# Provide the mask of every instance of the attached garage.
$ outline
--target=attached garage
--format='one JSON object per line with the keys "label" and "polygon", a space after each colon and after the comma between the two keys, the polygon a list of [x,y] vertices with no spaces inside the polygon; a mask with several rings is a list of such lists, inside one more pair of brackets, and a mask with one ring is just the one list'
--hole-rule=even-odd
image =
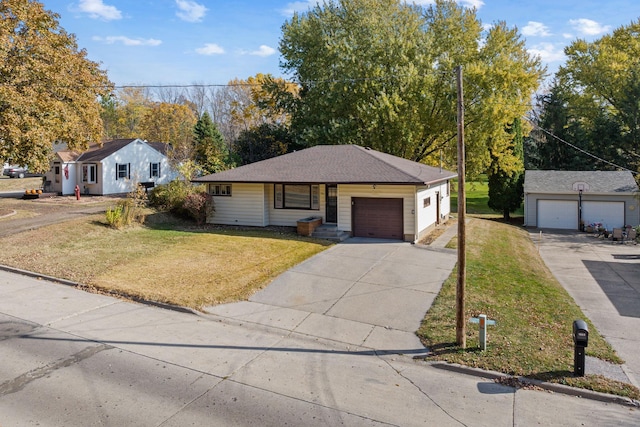
{"label": "attached garage", "polygon": [[360,198],[356,197],[352,199],[352,228],[354,237],[361,237],[403,240],[403,198]]}
{"label": "attached garage", "polygon": [[538,200],[538,222],[537,227],[540,228],[565,229],[578,229],[578,202],[576,201],[548,200]]}
{"label": "attached garage", "polygon": [[624,227],[625,223],[624,212],[624,202],[584,201],[582,205],[582,217],[584,220],[585,224],[596,223],[601,223],[608,229],[619,228]]}

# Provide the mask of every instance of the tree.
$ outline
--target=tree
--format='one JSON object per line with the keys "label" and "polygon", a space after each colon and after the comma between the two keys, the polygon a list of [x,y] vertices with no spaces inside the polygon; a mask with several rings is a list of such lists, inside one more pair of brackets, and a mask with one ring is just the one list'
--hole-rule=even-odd
{"label": "tree", "polygon": [[229,153],[223,137],[211,119],[210,115],[205,111],[196,124],[194,128],[195,161],[203,173],[208,174],[218,172],[227,168]]}
{"label": "tree", "polygon": [[28,165],[31,170],[43,172],[49,168],[49,158],[55,141],[64,141],[71,150],[85,150],[90,142],[100,141],[102,134],[102,124],[98,98],[109,93],[112,86],[107,77],[106,72],[100,69],[98,64],[87,59],[86,51],[78,49],[76,38],[59,26],[59,15],[45,9],[42,3],[32,0],[1,0],[0,5],[0,157],[15,163]]}
{"label": "tree", "polygon": [[513,135],[513,140],[512,153],[513,157],[519,160],[518,165],[509,171],[501,169],[498,160],[492,163],[493,167],[488,180],[489,189],[488,193],[489,197],[488,206],[492,209],[502,213],[505,221],[510,219],[510,213],[514,212],[521,206],[523,198],[524,168],[523,138],[521,120],[517,118],[511,126],[511,132]]}
{"label": "tree", "polygon": [[456,164],[456,102],[455,67],[463,65],[465,78],[466,118],[468,172],[471,176],[485,171],[491,163],[491,152],[507,167],[514,161],[507,153],[505,158],[498,153],[509,148],[511,137],[506,130],[513,120],[526,112],[530,97],[545,72],[538,59],[529,56],[516,29],[508,29],[504,23],[495,24],[483,39],[483,28],[473,9],[466,9],[451,1],[439,0],[426,9],[396,0],[335,0],[316,6],[305,14],[296,14],[284,25],[280,48],[283,57],[282,66],[300,86],[299,97],[291,102],[292,128],[305,144],[359,144],[402,157],[431,164],[439,162],[441,152],[450,167]]}
{"label": "tree", "polygon": [[[640,19],[627,26],[619,27],[612,33],[590,43],[579,39],[566,48],[567,62],[558,72],[560,83],[572,95],[571,106],[580,110],[580,115],[585,131],[601,134],[603,125],[611,131],[616,126],[620,132],[612,149],[619,152],[629,167],[640,168],[640,102]],[[591,140],[594,144],[601,141]]]}
{"label": "tree", "polygon": [[174,160],[179,161],[190,159],[193,155],[193,130],[197,120],[194,112],[189,106],[180,104],[157,103],[148,109],[140,125],[141,132],[140,137],[150,141],[156,141],[170,144],[172,148],[171,152]]}
{"label": "tree", "polygon": [[121,138],[140,138],[143,131],[141,126],[143,119],[153,104],[150,93],[147,89],[139,87],[126,87],[121,89],[115,94],[116,102],[116,109],[117,125],[114,137]]}
{"label": "tree", "polygon": [[292,151],[297,147],[291,134],[287,126],[280,124],[274,124],[266,123],[259,126],[243,132],[239,136],[234,145],[234,153],[241,165],[252,163],[281,155]]}

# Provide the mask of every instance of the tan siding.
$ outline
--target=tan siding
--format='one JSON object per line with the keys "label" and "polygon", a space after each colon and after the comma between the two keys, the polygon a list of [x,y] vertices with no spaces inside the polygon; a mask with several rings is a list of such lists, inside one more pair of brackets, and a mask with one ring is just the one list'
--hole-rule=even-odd
{"label": "tan siding", "polygon": [[377,185],[375,189],[370,185],[338,185],[338,229],[345,231],[352,231],[351,222],[351,197],[392,198],[403,198],[403,222],[404,234],[413,236],[415,233],[414,216],[413,211],[415,207],[415,196],[416,186],[404,185]]}
{"label": "tan siding", "polygon": [[234,225],[266,226],[264,209],[265,189],[265,185],[261,184],[244,184],[232,183],[232,196],[213,196],[214,202],[215,212],[208,222],[213,224]]}

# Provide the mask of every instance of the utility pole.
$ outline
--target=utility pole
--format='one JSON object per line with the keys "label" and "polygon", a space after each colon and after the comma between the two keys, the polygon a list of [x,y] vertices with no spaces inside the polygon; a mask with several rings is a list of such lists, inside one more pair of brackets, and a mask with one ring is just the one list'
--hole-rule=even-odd
{"label": "utility pole", "polygon": [[465,307],[466,260],[466,204],[465,181],[465,155],[464,132],[464,105],[462,73],[462,66],[456,67],[457,77],[457,156],[458,190],[457,208],[458,220],[457,246],[458,264],[458,269],[456,293],[456,344],[462,348],[466,348]]}

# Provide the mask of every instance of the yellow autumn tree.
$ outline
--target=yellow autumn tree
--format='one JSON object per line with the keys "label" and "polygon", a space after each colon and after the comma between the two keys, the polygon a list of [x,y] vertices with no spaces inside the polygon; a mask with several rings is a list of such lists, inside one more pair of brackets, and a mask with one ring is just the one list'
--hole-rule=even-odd
{"label": "yellow autumn tree", "polygon": [[26,165],[35,171],[46,171],[49,167],[49,159],[54,141],[64,141],[72,150],[84,150],[90,143],[101,139],[103,129],[98,98],[109,93],[113,87],[105,71],[101,70],[98,64],[87,59],[87,51],[78,49],[75,36],[66,32],[59,24],[59,15],[45,9],[42,3],[31,0],[1,0],[0,5],[0,156],[3,160]]}
{"label": "yellow autumn tree", "polygon": [[188,105],[168,103],[156,103],[147,110],[142,120],[140,127],[141,132],[140,137],[150,141],[154,141],[167,143],[171,145],[174,158],[178,160],[184,160],[193,157],[193,149],[194,127],[198,119],[194,111]]}

